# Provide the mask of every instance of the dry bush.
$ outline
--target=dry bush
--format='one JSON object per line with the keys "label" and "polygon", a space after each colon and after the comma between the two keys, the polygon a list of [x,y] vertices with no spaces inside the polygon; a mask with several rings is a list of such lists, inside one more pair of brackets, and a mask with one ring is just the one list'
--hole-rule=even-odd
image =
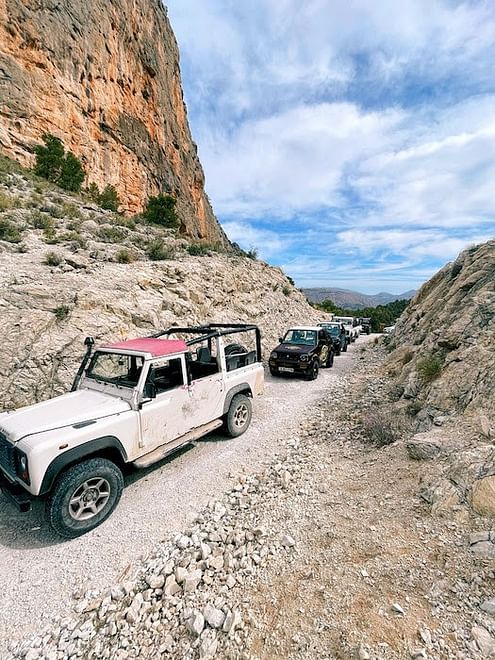
{"label": "dry bush", "polygon": [[401,438],[406,430],[407,424],[404,418],[397,410],[393,410],[389,408],[376,408],[378,409],[368,411],[362,416],[361,427],[363,438],[366,442],[378,447],[392,444]]}

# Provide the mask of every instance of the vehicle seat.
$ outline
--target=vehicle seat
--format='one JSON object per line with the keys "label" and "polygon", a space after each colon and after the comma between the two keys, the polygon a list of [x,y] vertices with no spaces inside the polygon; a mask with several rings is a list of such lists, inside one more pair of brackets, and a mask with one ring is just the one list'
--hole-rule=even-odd
{"label": "vehicle seat", "polygon": [[211,358],[211,354],[209,348],[205,347],[199,347],[196,352],[197,356],[197,361],[203,364],[211,364],[212,360]]}

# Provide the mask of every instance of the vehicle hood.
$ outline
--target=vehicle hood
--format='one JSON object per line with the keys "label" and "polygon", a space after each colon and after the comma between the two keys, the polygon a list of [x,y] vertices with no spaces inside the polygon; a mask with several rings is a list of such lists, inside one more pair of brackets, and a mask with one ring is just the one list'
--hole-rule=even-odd
{"label": "vehicle hood", "polygon": [[277,346],[274,350],[278,353],[278,352],[285,353],[292,355],[300,355],[312,353],[315,349],[315,346],[301,345],[282,343]]}
{"label": "vehicle hood", "polygon": [[27,436],[62,428],[87,421],[99,419],[126,411],[130,409],[130,405],[121,399],[98,392],[87,390],[78,390],[43,402],[0,414],[0,432],[4,434],[10,442],[15,443]]}

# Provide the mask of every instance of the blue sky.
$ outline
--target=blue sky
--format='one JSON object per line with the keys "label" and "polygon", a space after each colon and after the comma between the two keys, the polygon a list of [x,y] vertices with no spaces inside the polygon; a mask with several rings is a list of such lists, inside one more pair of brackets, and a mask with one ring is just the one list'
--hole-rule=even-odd
{"label": "blue sky", "polygon": [[180,47],[183,85],[192,131],[206,175],[206,188],[216,214],[230,238],[246,249],[256,247],[261,258],[282,268],[295,279],[297,286],[332,286],[372,293],[385,290],[396,294],[417,287],[466,246],[494,238],[495,227],[495,2],[432,0],[260,0],[167,0],[168,13]]}

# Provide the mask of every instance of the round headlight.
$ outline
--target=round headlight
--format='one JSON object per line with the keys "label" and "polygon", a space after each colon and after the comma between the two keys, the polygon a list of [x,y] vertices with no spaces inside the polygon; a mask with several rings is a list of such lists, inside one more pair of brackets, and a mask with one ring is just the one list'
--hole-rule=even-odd
{"label": "round headlight", "polygon": [[277,358],[277,354],[276,351],[272,351],[270,355],[270,359],[274,359]]}
{"label": "round headlight", "polygon": [[310,356],[308,354],[304,354],[300,356],[300,360],[302,361],[306,361],[308,360]]}

